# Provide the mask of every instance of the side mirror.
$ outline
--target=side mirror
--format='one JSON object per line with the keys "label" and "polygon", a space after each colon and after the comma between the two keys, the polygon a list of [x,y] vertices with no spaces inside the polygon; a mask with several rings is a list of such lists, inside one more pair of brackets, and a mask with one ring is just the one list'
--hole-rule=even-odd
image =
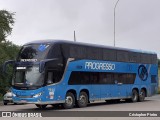
{"label": "side mirror", "polygon": [[40,61],[39,66],[39,71],[41,74],[44,70],[45,65],[45,61]]}
{"label": "side mirror", "polygon": [[40,61],[39,66],[39,71],[41,74],[44,70],[46,63],[53,61],[59,60],[57,59],[59,58],[56,58],[52,59],[48,59]]}
{"label": "side mirror", "polygon": [[15,64],[15,60],[7,60],[9,61],[5,61],[5,63],[3,65],[3,72],[6,73],[6,68],[8,64],[13,64],[14,65]]}

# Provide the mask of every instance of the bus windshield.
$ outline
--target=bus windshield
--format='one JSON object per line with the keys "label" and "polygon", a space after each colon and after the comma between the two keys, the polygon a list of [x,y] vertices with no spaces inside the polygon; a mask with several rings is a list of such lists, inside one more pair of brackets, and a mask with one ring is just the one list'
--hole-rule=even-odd
{"label": "bus windshield", "polygon": [[18,59],[19,60],[23,62],[28,61],[35,62],[45,59],[49,51],[50,47],[50,45],[48,44],[38,44],[34,45],[29,45],[23,46],[19,54]]}
{"label": "bus windshield", "polygon": [[12,81],[13,86],[22,87],[26,87],[35,86],[39,87],[37,86],[42,86],[44,83],[44,77],[43,73],[40,73],[39,71],[39,67],[37,66],[33,66],[31,67],[25,67],[22,69],[20,69],[17,67],[18,70],[15,71],[15,74],[13,78],[13,83]]}

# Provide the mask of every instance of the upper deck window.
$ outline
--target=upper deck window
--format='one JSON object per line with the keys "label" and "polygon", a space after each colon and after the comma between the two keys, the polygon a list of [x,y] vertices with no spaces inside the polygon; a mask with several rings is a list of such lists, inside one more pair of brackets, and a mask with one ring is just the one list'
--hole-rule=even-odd
{"label": "upper deck window", "polygon": [[46,44],[38,44],[34,45],[31,45],[23,46],[19,54],[18,60],[23,61],[35,61],[33,62],[39,61],[45,59],[47,55],[50,48],[50,45]]}

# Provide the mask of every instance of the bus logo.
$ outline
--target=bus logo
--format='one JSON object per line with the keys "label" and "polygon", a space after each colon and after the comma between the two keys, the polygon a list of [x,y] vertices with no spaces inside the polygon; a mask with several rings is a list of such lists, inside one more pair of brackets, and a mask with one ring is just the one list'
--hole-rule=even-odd
{"label": "bus logo", "polygon": [[45,45],[41,44],[38,48],[39,51],[42,52],[46,50],[49,46],[50,45]]}
{"label": "bus logo", "polygon": [[148,76],[148,72],[145,66],[144,65],[140,65],[138,69],[138,74],[140,79],[144,81],[147,80]]}

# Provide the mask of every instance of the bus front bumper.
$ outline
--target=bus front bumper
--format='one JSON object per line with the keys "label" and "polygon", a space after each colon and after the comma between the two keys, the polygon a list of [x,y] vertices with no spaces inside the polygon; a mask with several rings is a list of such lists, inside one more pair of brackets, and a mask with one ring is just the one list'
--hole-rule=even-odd
{"label": "bus front bumper", "polygon": [[53,104],[64,103],[65,101],[66,100],[58,99],[46,99],[43,97],[42,96],[34,98],[35,97],[27,98],[21,98],[16,96],[14,97],[13,98],[13,102],[16,103],[31,104]]}
{"label": "bus front bumper", "polygon": [[57,101],[59,100],[55,101],[37,101],[23,100],[14,100],[14,103],[25,104],[43,104],[41,105],[48,104],[52,104],[65,103],[65,102],[66,101],[62,100]]}

